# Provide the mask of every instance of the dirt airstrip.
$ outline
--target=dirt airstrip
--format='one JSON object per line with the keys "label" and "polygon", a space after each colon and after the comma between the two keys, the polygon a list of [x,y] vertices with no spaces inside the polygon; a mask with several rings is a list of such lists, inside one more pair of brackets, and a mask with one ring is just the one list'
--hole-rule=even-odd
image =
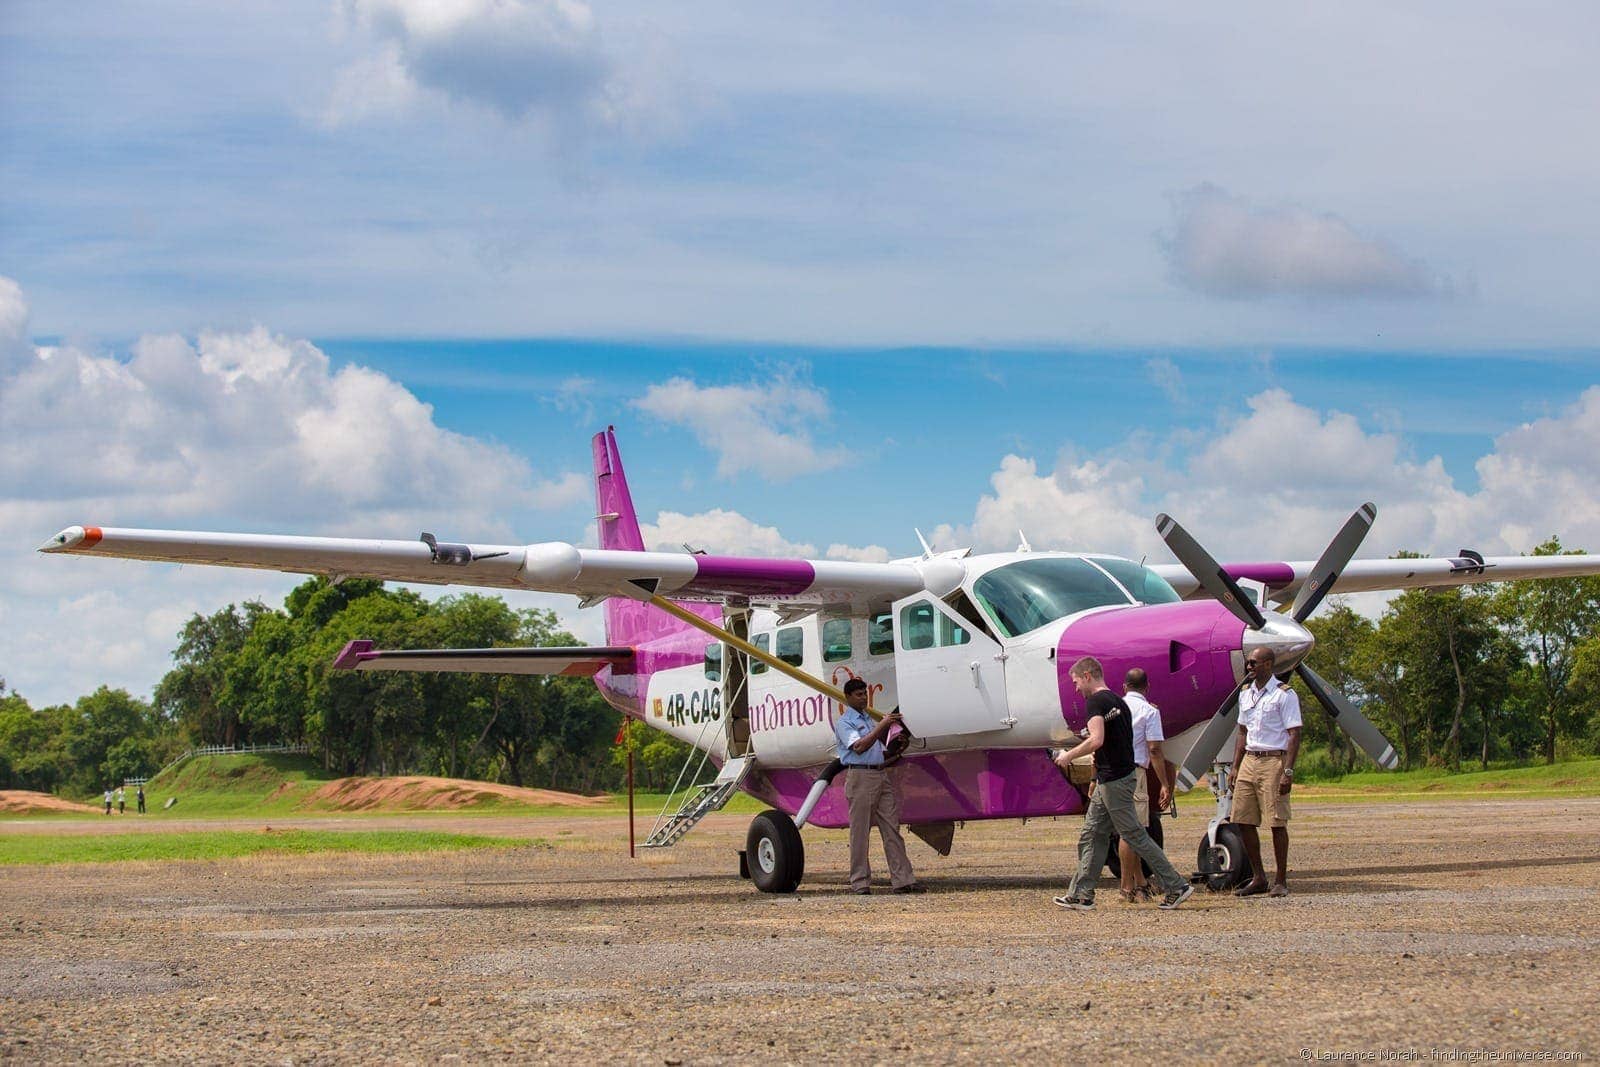
{"label": "dirt airstrip", "polygon": [[[1198,896],[1174,914],[1119,903],[1108,891],[1089,915],[1053,908],[1078,821],[966,825],[949,860],[911,842],[928,895],[851,897],[839,892],[847,857],[842,833],[807,831],[809,876],[797,897],[762,897],[731,875],[748,817],[716,815],[670,852],[628,860],[624,819],[586,814],[531,818],[412,816],[414,825],[519,836],[527,844],[509,851],[0,868],[0,1059],[9,1062],[249,1061],[320,1062],[630,1061],[639,1063],[1141,1059],[1324,1062],[1429,1062],[1600,1055],[1600,799],[1490,799],[1396,804],[1301,804],[1296,812],[1291,898],[1275,901]],[[1174,857],[1188,870],[1203,821],[1196,803],[1168,833]],[[273,825],[393,824],[392,818],[272,820]],[[259,821],[211,821],[207,827],[258,828]],[[0,840],[27,824],[0,822]]]}

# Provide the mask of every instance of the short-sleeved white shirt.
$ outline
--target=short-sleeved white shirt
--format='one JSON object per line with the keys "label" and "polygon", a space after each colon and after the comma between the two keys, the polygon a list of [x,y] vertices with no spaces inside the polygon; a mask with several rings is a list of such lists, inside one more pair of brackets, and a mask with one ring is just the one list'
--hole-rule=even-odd
{"label": "short-sleeved white shirt", "polygon": [[1158,709],[1142,695],[1136,692],[1129,692],[1123,698],[1131,710],[1134,753],[1135,763],[1141,767],[1148,767],[1150,763],[1149,741],[1161,742],[1165,740]]}
{"label": "short-sleeved white shirt", "polygon": [[1240,696],[1240,726],[1246,730],[1246,751],[1273,751],[1287,749],[1289,737],[1288,730],[1302,726],[1301,712],[1298,697],[1291,688],[1275,678],[1271,678],[1265,687],[1259,688],[1253,684],[1246,686]]}

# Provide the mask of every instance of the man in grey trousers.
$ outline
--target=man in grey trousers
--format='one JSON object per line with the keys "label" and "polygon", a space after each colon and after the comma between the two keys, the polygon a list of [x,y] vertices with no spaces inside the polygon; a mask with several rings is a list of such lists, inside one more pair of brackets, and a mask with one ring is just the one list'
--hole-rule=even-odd
{"label": "man in grey trousers", "polygon": [[1088,805],[1084,827],[1080,835],[1078,869],[1066,895],[1052,898],[1059,907],[1085,911],[1093,908],[1095,884],[1106,861],[1112,827],[1150,867],[1152,875],[1165,895],[1159,906],[1163,911],[1175,909],[1193,893],[1192,885],[1176,870],[1139,820],[1134,805],[1136,774],[1142,773],[1135,763],[1131,712],[1126,703],[1106,686],[1101,663],[1087,656],[1073,664],[1069,674],[1076,689],[1086,700],[1087,736],[1077,746],[1056,755],[1056,763],[1064,769],[1080,756],[1093,752],[1096,771],[1096,787]]}
{"label": "man in grey trousers", "polygon": [[866,713],[870,693],[865,682],[852,678],[843,687],[848,707],[834,725],[840,759],[846,773],[845,792],[849,810],[850,889],[855,895],[869,895],[872,875],[869,856],[870,830],[876,825],[881,835],[894,893],[921,893],[924,889],[916,881],[899,828],[899,800],[885,766],[884,739],[891,725],[901,720],[898,711],[891,712],[874,726]]}

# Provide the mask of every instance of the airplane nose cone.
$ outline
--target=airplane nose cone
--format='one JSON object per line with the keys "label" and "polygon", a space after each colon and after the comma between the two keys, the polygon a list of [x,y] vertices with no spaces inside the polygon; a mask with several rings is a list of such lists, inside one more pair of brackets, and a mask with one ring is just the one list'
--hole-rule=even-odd
{"label": "airplane nose cone", "polygon": [[1259,629],[1244,629],[1242,646],[1245,656],[1257,648],[1267,648],[1274,653],[1274,672],[1281,675],[1299,665],[1313,648],[1316,639],[1308,629],[1287,616],[1268,612],[1265,626]]}

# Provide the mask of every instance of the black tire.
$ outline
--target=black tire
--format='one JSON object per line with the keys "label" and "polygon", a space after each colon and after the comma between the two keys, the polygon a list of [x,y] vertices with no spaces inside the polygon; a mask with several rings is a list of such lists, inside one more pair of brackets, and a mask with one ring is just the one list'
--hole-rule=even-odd
{"label": "black tire", "polygon": [[1242,833],[1238,827],[1230,823],[1224,823],[1218,827],[1215,846],[1211,845],[1206,837],[1202,837],[1198,849],[1197,866],[1207,888],[1214,892],[1225,892],[1246,884],[1251,876],[1251,869],[1244,850]]}
{"label": "black tire", "polygon": [[792,893],[802,880],[804,872],[804,847],[800,832],[788,814],[770,808],[754,818],[747,834],[746,851],[750,877],[759,891],[767,893]]}

